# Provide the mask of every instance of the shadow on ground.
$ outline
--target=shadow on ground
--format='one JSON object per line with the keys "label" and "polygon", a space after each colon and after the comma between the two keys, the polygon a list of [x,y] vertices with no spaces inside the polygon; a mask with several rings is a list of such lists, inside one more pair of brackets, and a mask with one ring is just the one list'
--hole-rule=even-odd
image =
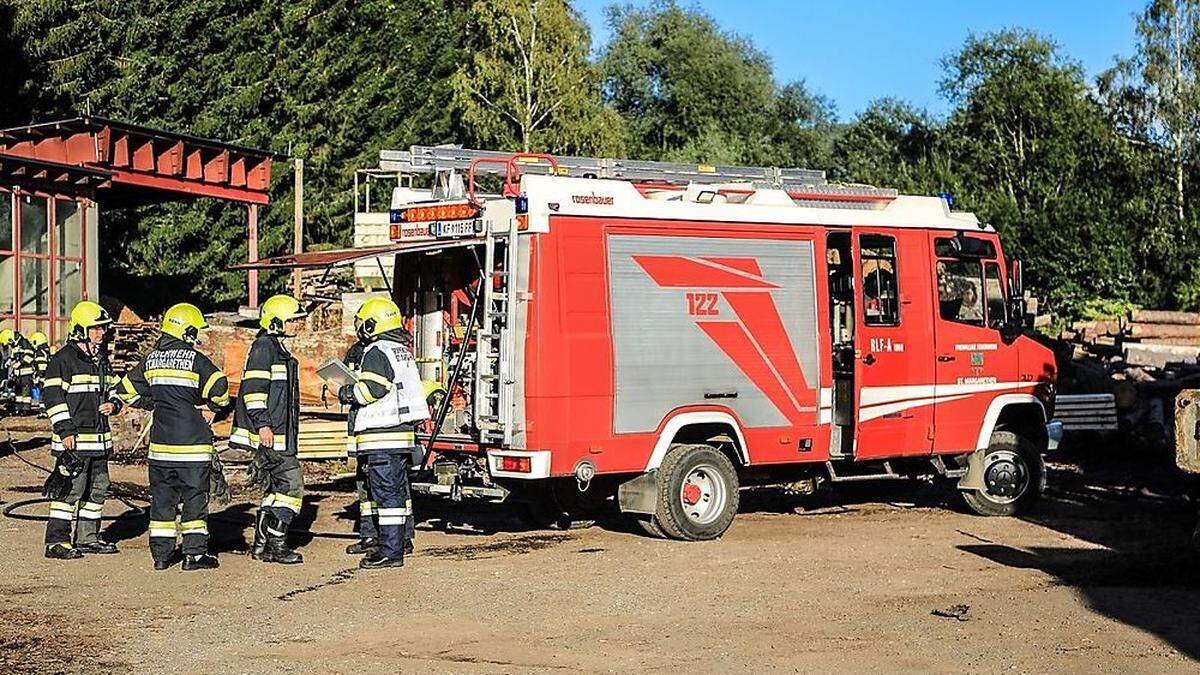
{"label": "shadow on ground", "polygon": [[1200,659],[1200,562],[1188,547],[1194,520],[1182,478],[1162,462],[1109,458],[1103,462],[1088,458],[1077,463],[1052,465],[1047,498],[1025,520],[1098,546],[1091,549],[1016,546],[987,541],[960,546],[961,550],[1009,567],[1038,570],[1052,577],[1054,583],[1076,589],[1093,612],[1155,635],[1192,659]]}

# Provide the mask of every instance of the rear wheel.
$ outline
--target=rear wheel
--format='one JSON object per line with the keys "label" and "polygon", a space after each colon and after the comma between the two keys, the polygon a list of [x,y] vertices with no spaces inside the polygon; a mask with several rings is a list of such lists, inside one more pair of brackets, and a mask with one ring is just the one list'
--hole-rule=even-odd
{"label": "rear wheel", "polygon": [[676,445],[670,449],[657,471],[658,494],[655,514],[643,528],[654,535],[657,531],[669,538],[692,541],[717,539],[727,530],[737,512],[739,501],[739,482],[733,463],[722,453],[709,445]]}
{"label": "rear wheel", "polygon": [[1007,431],[997,431],[992,436],[990,445],[984,452],[982,464],[983,489],[963,491],[963,497],[968,507],[977,514],[988,516],[1010,516],[1023,512],[1039,500],[1045,489],[1046,481],[1046,470],[1044,460],[1038,448],[1029,440],[1015,433]]}

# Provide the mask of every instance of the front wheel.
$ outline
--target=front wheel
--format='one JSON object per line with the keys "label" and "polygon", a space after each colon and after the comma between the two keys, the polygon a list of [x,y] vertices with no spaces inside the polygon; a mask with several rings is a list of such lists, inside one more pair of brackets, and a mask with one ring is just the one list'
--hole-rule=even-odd
{"label": "front wheel", "polygon": [[1025,511],[1038,501],[1044,492],[1046,484],[1046,467],[1041,453],[1031,441],[1015,433],[1007,431],[998,431],[992,434],[990,446],[984,451],[982,462],[982,473],[983,489],[963,491],[963,497],[968,507],[977,514],[987,516],[1012,516]]}
{"label": "front wheel", "polygon": [[717,539],[728,529],[737,513],[739,501],[739,486],[737,474],[729,458],[713,447],[706,445],[676,445],[670,449],[657,471],[658,492],[656,510],[647,531],[653,533],[659,531],[668,538],[692,541]]}

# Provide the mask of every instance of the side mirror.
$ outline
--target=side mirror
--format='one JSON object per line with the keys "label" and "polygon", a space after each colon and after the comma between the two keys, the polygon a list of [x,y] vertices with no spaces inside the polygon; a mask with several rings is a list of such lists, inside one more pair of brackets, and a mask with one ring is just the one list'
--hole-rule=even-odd
{"label": "side mirror", "polygon": [[1027,321],[1028,310],[1023,279],[1023,263],[1019,260],[1011,260],[1009,270],[1009,323],[1018,330],[1025,327],[1032,327],[1032,321]]}
{"label": "side mirror", "polygon": [[1010,284],[1010,297],[1019,298],[1024,298],[1023,267],[1022,260],[1016,259],[1010,262],[1009,276]]}

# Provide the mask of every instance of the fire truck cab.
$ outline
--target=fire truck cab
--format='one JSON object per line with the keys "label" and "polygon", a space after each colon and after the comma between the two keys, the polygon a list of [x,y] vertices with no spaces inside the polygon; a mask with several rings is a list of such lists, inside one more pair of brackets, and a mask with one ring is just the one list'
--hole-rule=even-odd
{"label": "fire truck cab", "polygon": [[[446,147],[382,153],[381,167],[434,176],[432,188],[397,187],[392,194],[390,231],[395,253],[393,294],[409,318],[423,375],[446,386],[430,441],[438,454],[432,482],[457,495],[471,487],[502,489],[546,521],[584,518],[607,505],[635,518],[653,534],[684,540],[716,539],[731,525],[743,486],[811,480],[839,482],[935,475],[954,482],[970,509],[982,515],[1012,515],[1030,506],[1043,492],[1055,377],[1053,353],[1027,334],[1020,264],[1005,258],[997,232],[971,214],[952,211],[948,199],[827,183],[820,172],[748,167],[721,167],[488,153]],[[480,186],[486,172],[494,183],[488,195]]]}

